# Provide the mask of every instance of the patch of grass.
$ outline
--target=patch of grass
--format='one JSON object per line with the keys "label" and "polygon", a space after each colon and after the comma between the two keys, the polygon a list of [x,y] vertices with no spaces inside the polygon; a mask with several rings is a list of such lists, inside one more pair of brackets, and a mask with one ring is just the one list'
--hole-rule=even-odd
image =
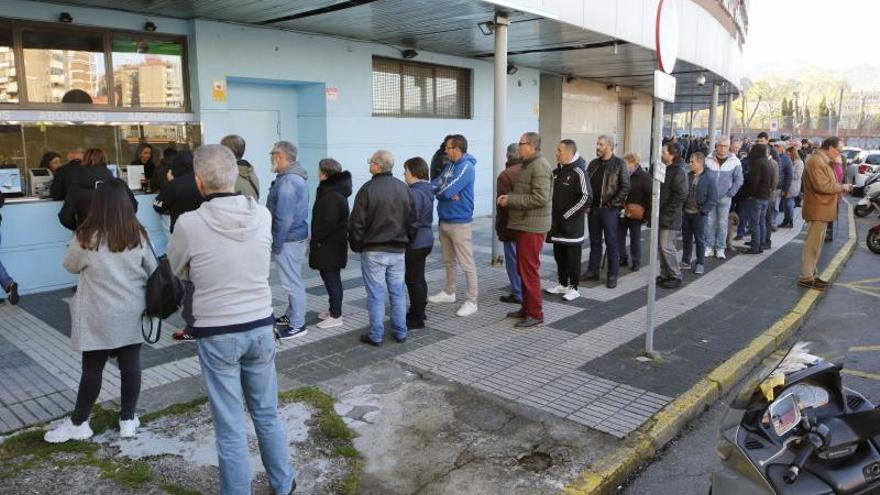
{"label": "patch of grass", "polygon": [[343,444],[336,446],[335,450],[335,454],[342,457],[351,458],[358,458],[360,454],[355,448],[347,444]]}
{"label": "patch of grass", "polygon": [[90,426],[96,436],[104,432],[108,429],[114,429],[118,430],[119,415],[119,411],[112,411],[104,409],[101,405],[96,404],[93,408],[89,421]]}
{"label": "patch of grass", "polygon": [[279,393],[279,399],[281,403],[298,402],[302,402],[311,406],[316,410],[315,416],[317,417],[318,424],[320,431],[331,439],[350,440],[354,437],[353,433],[336,413],[334,409],[334,399],[316,387],[304,387],[293,390]]}
{"label": "patch of grass", "polygon": [[360,477],[363,467],[363,461],[356,459],[351,462],[351,470],[343,482],[342,488],[344,495],[354,495],[357,493],[359,485]]}
{"label": "patch of grass", "polygon": [[140,423],[143,425],[163,417],[180,415],[191,412],[208,402],[208,397],[202,396],[191,401],[182,403],[174,404],[161,410],[146,414],[140,417]]}
{"label": "patch of grass", "polygon": [[182,486],[170,483],[162,483],[159,487],[170,495],[203,495],[199,491],[190,489]]}
{"label": "patch of grass", "polygon": [[98,468],[101,472],[101,477],[111,480],[119,484],[132,488],[136,488],[145,484],[152,480],[153,476],[150,468],[147,463],[138,461],[130,462],[117,462],[108,458],[98,458],[93,455],[87,455],[79,464]]}
{"label": "patch of grass", "polygon": [[91,442],[74,440],[59,444],[52,444],[44,441],[43,437],[45,433],[45,429],[37,429],[23,432],[8,438],[0,445],[0,461],[5,461],[27,455],[32,456],[37,459],[43,459],[54,453],[61,452],[68,452],[88,454],[92,454],[98,450],[98,445]]}

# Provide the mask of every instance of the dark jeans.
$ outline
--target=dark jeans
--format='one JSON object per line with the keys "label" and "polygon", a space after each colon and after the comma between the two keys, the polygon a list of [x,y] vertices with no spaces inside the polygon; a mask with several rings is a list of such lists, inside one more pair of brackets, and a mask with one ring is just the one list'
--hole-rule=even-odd
{"label": "dark jeans", "polygon": [[705,247],[705,229],[708,218],[700,213],[695,214],[684,212],[683,217],[682,231],[683,239],[683,251],[682,262],[687,263],[691,263],[691,254],[695,243],[696,245],[696,263],[700,265],[704,265]]}
{"label": "dark jeans", "polygon": [[425,278],[425,271],[426,259],[432,250],[432,245],[424,248],[408,249],[405,254],[405,273],[404,277],[410,301],[410,305],[408,313],[410,317],[423,321],[425,318],[425,312],[427,293],[427,284]]}
{"label": "dark jeans", "polygon": [[739,224],[737,228],[737,236],[743,236],[750,232],[751,220],[751,211],[750,209],[751,199],[741,199],[737,206],[737,213],[739,217]]}
{"label": "dark jeans", "polygon": [[602,257],[603,235],[607,254],[608,272],[608,277],[617,277],[619,270],[619,249],[617,237],[619,214],[619,210],[615,208],[594,208],[588,215],[588,226],[590,241],[590,247],[588,271],[594,273],[598,273]]}
{"label": "dark jeans", "polygon": [[749,198],[750,230],[752,244],[751,248],[754,250],[762,250],[764,245],[765,240],[769,241],[769,219],[767,211],[769,204],[769,200],[761,200]]}
{"label": "dark jeans", "polygon": [[630,242],[630,254],[629,259],[632,266],[640,266],[641,246],[641,226],[643,222],[626,218],[619,219],[618,230],[618,241],[620,257],[623,261],[627,259],[625,246],[628,235]]}
{"label": "dark jeans", "polygon": [[560,285],[577,289],[580,276],[580,272],[582,243],[572,244],[554,243],[553,248],[554,257],[557,265],[558,275],[558,280]]}
{"label": "dark jeans", "polygon": [[91,410],[101,391],[103,369],[108,358],[114,355],[117,359],[121,377],[121,409],[120,418],[124,420],[134,419],[136,406],[141,386],[141,371],[140,352],[141,344],[135,344],[115,349],[88,351],[82,352],[82,372],[75,407],[70,419],[74,425],[80,425],[89,419]]}
{"label": "dark jeans", "polygon": [[794,217],[795,201],[795,197],[786,197],[784,198],[780,198],[780,210],[784,211],[784,216],[783,223],[788,224],[793,223]]}
{"label": "dark jeans", "polygon": [[341,309],[343,297],[343,288],[341,278],[341,270],[320,270],[319,272],[329,297],[329,312],[331,317],[338,318],[341,316]]}

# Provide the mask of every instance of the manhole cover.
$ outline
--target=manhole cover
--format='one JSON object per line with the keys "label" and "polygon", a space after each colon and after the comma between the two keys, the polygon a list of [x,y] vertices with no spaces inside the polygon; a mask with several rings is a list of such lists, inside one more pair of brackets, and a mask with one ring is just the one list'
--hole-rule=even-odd
{"label": "manhole cover", "polygon": [[522,468],[532,472],[542,472],[549,468],[553,465],[553,460],[550,455],[542,452],[532,452],[518,457],[518,462]]}

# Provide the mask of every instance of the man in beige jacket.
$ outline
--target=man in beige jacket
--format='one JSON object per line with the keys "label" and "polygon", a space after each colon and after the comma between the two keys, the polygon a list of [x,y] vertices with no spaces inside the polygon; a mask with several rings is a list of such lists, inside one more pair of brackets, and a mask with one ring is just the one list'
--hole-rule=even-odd
{"label": "man in beige jacket", "polygon": [[827,224],[837,219],[839,195],[852,190],[852,185],[837,183],[832,166],[834,160],[842,153],[842,143],[838,137],[828,137],[822,143],[821,148],[810,155],[807,160],[803,178],[804,197],[803,202],[803,216],[807,225],[807,236],[803,246],[801,273],[798,282],[800,286],[817,290],[824,290],[830,283],[817,277],[817,263],[820,256]]}

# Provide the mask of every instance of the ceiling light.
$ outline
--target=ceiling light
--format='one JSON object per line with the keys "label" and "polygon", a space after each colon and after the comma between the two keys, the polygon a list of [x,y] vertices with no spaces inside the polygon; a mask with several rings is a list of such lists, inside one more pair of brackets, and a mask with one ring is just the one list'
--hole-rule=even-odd
{"label": "ceiling light", "polygon": [[67,12],[62,12],[59,16],[59,22],[64,23],[72,23],[73,19],[71,15]]}
{"label": "ceiling light", "polygon": [[414,58],[418,56],[418,52],[416,50],[412,49],[406,49],[401,52],[402,57],[405,59],[410,59]]}
{"label": "ceiling light", "polygon": [[144,25],[144,30],[150,32],[155,32],[157,28],[156,24],[151,21],[147,21]]}
{"label": "ceiling light", "polygon": [[486,21],[478,24],[478,26],[483,35],[489,36],[493,34],[495,29],[494,21]]}
{"label": "ceiling light", "polygon": [[699,86],[704,86],[706,83],[706,76],[702,73],[697,76],[696,80],[696,84]]}
{"label": "ceiling light", "polygon": [[517,73],[518,69],[519,68],[512,64],[508,64],[507,69],[506,71],[508,75],[512,75],[516,73]]}

